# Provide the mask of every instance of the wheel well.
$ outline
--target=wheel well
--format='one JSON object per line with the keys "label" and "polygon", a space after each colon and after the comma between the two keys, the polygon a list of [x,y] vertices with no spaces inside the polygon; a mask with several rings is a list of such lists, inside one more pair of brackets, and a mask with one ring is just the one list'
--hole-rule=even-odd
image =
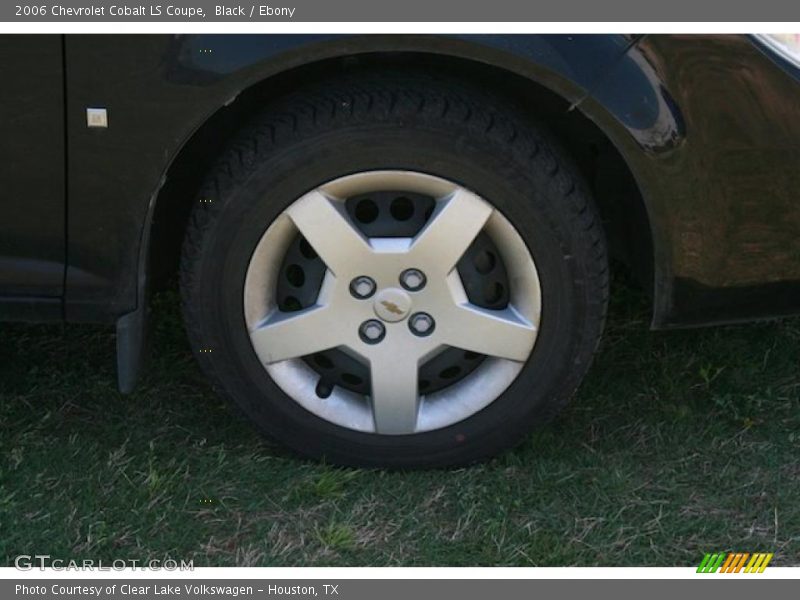
{"label": "wheel well", "polygon": [[465,81],[480,81],[481,85],[501,94],[550,129],[581,171],[597,203],[607,237],[612,258],[628,266],[635,278],[648,293],[653,293],[653,249],[650,225],[641,193],[626,162],[605,134],[589,119],[552,91],[531,80],[490,65],[452,57],[414,53],[379,53],[325,60],[273,76],[243,91],[233,102],[217,111],[189,139],[169,168],[154,209],[150,234],[149,271],[152,289],[160,289],[175,279],[183,236],[191,207],[204,176],[232,136],[269,100],[303,86],[316,79],[369,68],[409,69],[445,72],[452,77],[463,77]]}

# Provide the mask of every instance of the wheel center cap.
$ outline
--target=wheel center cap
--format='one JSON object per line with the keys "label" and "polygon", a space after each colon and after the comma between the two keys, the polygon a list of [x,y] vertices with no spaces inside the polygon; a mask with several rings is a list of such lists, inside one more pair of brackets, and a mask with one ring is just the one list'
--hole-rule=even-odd
{"label": "wheel center cap", "polygon": [[379,292],[375,297],[373,304],[374,311],[377,316],[384,321],[389,322],[397,322],[407,317],[411,309],[412,303],[411,297],[404,290],[396,288],[387,288]]}

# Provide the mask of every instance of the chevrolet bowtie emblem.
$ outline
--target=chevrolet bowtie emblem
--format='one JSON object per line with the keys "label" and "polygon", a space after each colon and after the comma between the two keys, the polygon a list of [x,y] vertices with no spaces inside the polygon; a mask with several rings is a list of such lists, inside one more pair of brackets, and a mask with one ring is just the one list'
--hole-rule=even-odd
{"label": "chevrolet bowtie emblem", "polygon": [[401,309],[394,303],[387,300],[381,300],[381,304],[390,312],[397,315],[401,315],[405,312]]}

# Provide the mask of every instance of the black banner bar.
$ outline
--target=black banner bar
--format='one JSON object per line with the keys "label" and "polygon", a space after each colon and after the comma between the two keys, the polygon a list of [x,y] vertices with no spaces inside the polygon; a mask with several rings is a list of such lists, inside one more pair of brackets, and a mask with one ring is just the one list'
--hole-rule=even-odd
{"label": "black banner bar", "polygon": [[651,600],[687,600],[723,597],[727,600],[751,599],[758,594],[762,597],[788,598],[796,596],[797,582],[793,580],[767,579],[759,576],[722,576],[718,575],[698,575],[696,579],[654,580],[547,580],[537,579],[515,580],[345,580],[231,580],[185,579],[171,580],[137,579],[126,580],[114,579],[76,580],[34,579],[0,581],[0,598],[20,600],[85,600],[89,599],[112,600],[154,599],[165,600],[220,600],[234,598],[238,600],[265,600],[290,598],[294,600],[392,600],[456,598],[460,600],[530,599],[541,598],[647,598]]}
{"label": "black banner bar", "polygon": [[377,2],[373,0],[252,0],[241,2],[221,2],[217,0],[194,0],[178,3],[159,1],[80,0],[38,1],[0,2],[0,21],[21,22],[185,22],[426,22],[761,22],[800,21],[800,4],[795,0],[680,0],[645,2],[638,0],[569,0],[547,1],[495,0],[407,0],[400,2]]}

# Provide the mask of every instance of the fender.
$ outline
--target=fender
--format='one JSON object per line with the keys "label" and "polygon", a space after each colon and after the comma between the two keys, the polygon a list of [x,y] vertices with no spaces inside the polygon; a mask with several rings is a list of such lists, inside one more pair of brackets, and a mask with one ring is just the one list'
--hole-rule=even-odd
{"label": "fender", "polygon": [[649,35],[640,39],[580,107],[588,115],[609,111],[614,118],[597,120],[620,152],[637,181],[649,219],[654,249],[654,278],[653,329],[740,322],[798,313],[800,306],[800,205],[797,201],[800,155],[800,70],[747,35]]}
{"label": "fender", "polygon": [[[66,47],[69,148],[69,264],[67,270],[65,308],[67,321],[117,322],[119,382],[122,390],[132,390],[141,361],[146,325],[149,238],[158,197],[170,168],[184,147],[208,119],[250,87],[297,68],[319,62],[376,53],[415,53],[446,56],[488,65],[525,78],[555,93],[573,108],[581,110],[617,143],[623,145],[637,132],[658,129],[671,145],[680,132],[678,123],[661,114],[662,104],[653,112],[653,99],[659,97],[649,74],[637,72],[637,64],[625,60],[636,38],[610,35],[335,36],[329,35],[191,35],[183,36],[66,36]],[[108,109],[109,127],[104,130],[86,130],[83,111],[87,106],[102,106]],[[624,72],[627,84],[642,88],[635,93],[604,87],[606,77]],[[644,134],[639,143],[654,144],[653,135]],[[632,108],[639,118],[635,123],[625,121]],[[637,107],[625,98],[639,98]]]}

